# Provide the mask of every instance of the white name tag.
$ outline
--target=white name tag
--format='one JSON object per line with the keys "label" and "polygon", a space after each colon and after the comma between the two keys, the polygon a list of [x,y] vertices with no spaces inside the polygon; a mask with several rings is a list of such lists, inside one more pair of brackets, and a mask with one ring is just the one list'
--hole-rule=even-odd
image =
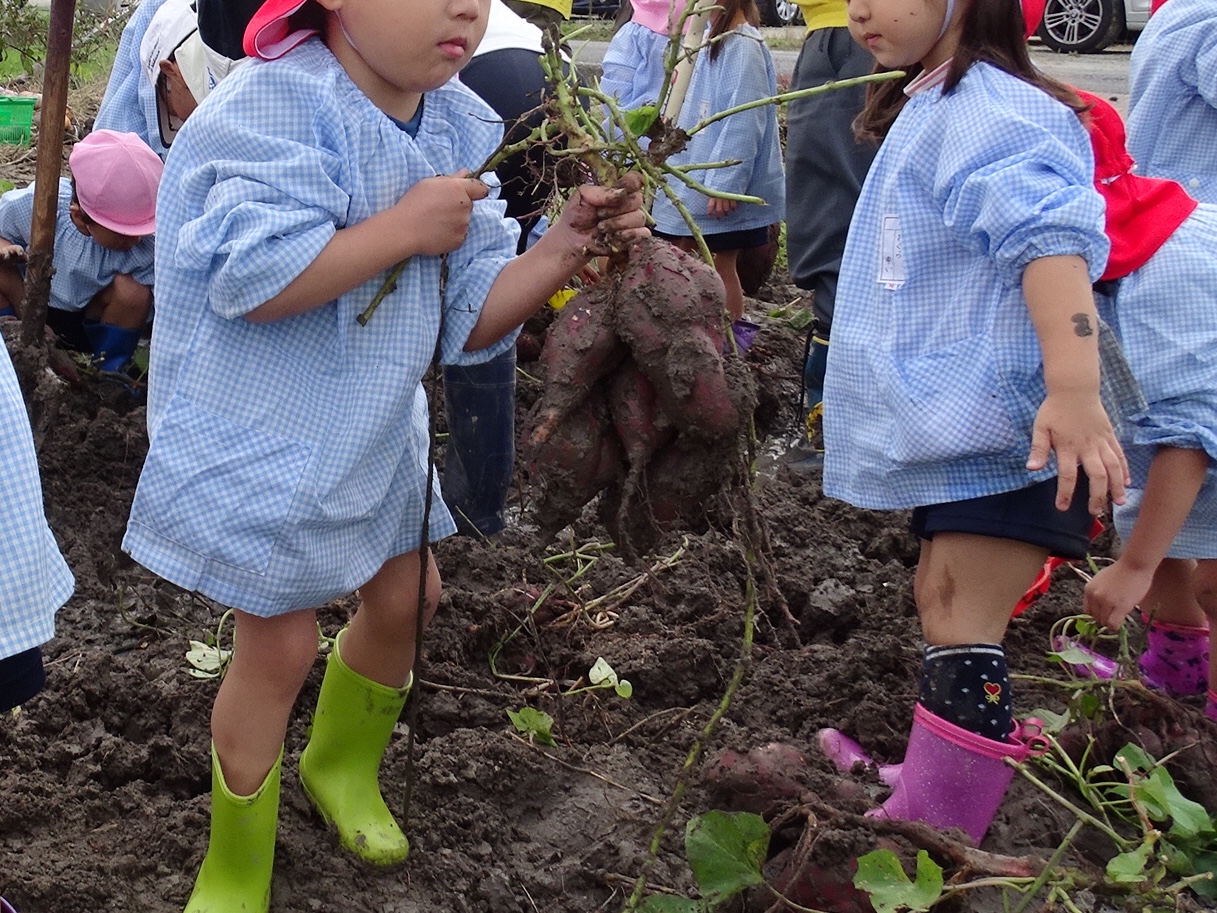
{"label": "white name tag", "polygon": [[888,289],[898,289],[906,280],[906,274],[899,221],[899,216],[892,214],[882,216],[881,239],[881,258],[878,282]]}

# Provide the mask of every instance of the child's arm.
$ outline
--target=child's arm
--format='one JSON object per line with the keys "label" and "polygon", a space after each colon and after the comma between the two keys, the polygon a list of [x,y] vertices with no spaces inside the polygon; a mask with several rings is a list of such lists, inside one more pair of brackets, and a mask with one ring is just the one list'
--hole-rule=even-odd
{"label": "child's arm", "polygon": [[1084,602],[1086,611],[1107,628],[1117,629],[1148,592],[1155,572],[1185,521],[1203,484],[1210,460],[1206,450],[1161,446],[1153,457],[1139,514],[1134,528],[1117,561],[1097,574],[1085,587]]}
{"label": "child's arm", "polygon": [[1042,350],[1047,395],[1035,418],[1027,469],[1036,471],[1047,465],[1050,453],[1055,450],[1059,471],[1056,507],[1066,511],[1072,501],[1080,464],[1090,482],[1089,511],[1096,516],[1103,512],[1109,495],[1116,504],[1125,502],[1124,488],[1130,481],[1127,463],[1099,396],[1098,321],[1085,260],[1077,255],[1045,257],[1031,261],[1023,272],[1024,297]]}
{"label": "child's arm", "polygon": [[492,286],[465,346],[465,351],[474,351],[492,345],[520,325],[595,256],[609,254],[609,235],[618,243],[626,243],[648,235],[642,208],[641,179],[637,174],[628,174],[613,188],[590,185],[580,186],[564,208],[560,219],[545,232],[534,246],[505,266]]}
{"label": "child's arm", "polygon": [[277,295],[245,315],[252,322],[271,322],[312,310],[330,302],[408,257],[415,255],[440,255],[457,249],[464,241],[475,201],[485,198],[489,191],[484,183],[461,174],[433,177],[418,182],[394,205],[359,223],[337,230],[317,257]]}

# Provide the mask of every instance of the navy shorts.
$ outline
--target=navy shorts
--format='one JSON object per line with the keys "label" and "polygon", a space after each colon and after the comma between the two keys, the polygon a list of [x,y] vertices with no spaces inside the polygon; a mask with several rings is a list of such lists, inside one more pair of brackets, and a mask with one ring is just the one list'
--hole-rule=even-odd
{"label": "navy shorts", "polygon": [[[703,232],[703,236],[710,251],[714,253],[732,250],[739,250],[764,246],[769,243],[769,229],[766,225],[758,228],[724,232],[714,234]],[[691,239],[689,235],[681,236],[668,234],[652,230],[654,236],[673,242]]]}
{"label": "navy shorts", "polygon": [[939,532],[969,533],[1013,540],[1046,548],[1052,556],[1068,559],[1081,559],[1088,551],[1093,520],[1088,510],[1089,488],[1087,476],[1080,471],[1070,509],[1060,512],[1055,505],[1057,479],[1053,478],[1018,490],[963,501],[918,507],[912,513],[911,530],[919,539],[931,539]]}
{"label": "navy shorts", "polygon": [[41,651],[38,646],[0,660],[0,712],[4,712],[22,704],[40,692],[45,684],[45,673]]}

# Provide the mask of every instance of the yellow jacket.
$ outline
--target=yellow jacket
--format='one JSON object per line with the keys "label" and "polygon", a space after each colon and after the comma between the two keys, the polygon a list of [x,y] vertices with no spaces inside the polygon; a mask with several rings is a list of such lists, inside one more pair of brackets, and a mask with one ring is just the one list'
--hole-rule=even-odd
{"label": "yellow jacket", "polygon": [[561,13],[565,19],[571,18],[573,0],[527,0],[537,5],[554,9]]}
{"label": "yellow jacket", "polygon": [[848,25],[846,0],[795,0],[801,9],[809,32],[818,29],[836,27],[844,27]]}

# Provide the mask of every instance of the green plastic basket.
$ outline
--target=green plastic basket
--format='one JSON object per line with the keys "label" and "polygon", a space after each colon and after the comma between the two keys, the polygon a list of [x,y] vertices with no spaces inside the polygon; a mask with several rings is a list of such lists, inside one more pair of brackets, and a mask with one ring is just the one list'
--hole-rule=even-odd
{"label": "green plastic basket", "polygon": [[20,97],[0,95],[0,143],[11,144],[29,144],[31,140],[31,131],[35,99],[31,97]]}

